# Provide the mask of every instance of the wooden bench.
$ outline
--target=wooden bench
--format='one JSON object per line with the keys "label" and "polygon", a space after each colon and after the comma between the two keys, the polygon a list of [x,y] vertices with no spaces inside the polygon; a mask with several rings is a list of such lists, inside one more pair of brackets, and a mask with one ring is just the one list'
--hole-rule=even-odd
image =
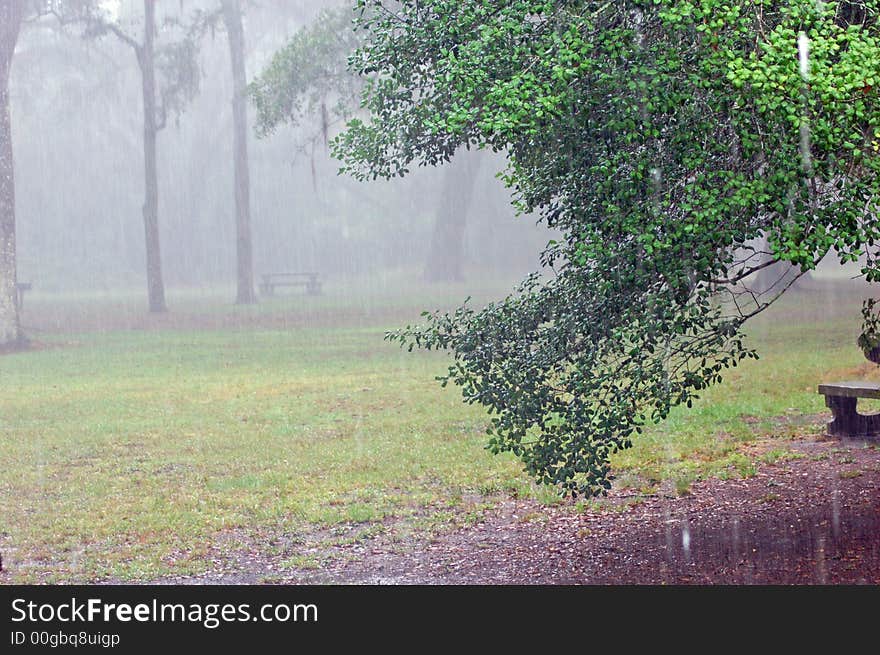
{"label": "wooden bench", "polygon": [[16,303],[17,311],[21,311],[23,307],[23,300],[25,291],[31,290],[32,286],[31,282],[16,282]]}
{"label": "wooden bench", "polygon": [[826,405],[832,410],[833,419],[828,425],[828,435],[853,438],[867,438],[871,439],[880,437],[880,414],[868,415],[859,414],[856,409],[858,398],[880,399],[880,383],[861,381],[844,381],[818,385],[818,392],[825,396]]}
{"label": "wooden bench", "polygon": [[310,295],[317,295],[321,294],[322,285],[319,273],[313,272],[280,272],[262,274],[262,280],[260,284],[260,291],[262,295],[274,295],[275,288],[288,286],[297,287],[305,287],[306,292]]}

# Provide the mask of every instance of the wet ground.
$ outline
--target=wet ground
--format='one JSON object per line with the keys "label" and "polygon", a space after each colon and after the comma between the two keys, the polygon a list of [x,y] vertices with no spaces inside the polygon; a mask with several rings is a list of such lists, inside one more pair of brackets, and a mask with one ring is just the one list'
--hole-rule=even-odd
{"label": "wet ground", "polygon": [[621,489],[613,490],[600,509],[577,511],[573,503],[547,507],[532,501],[506,500],[475,525],[427,538],[402,537],[394,524],[373,538],[348,540],[321,547],[320,540],[311,542],[310,553],[319,564],[304,570],[290,569],[281,563],[293,551],[269,556],[256,544],[244,554],[217,547],[218,569],[193,578],[166,578],[153,583],[231,584],[486,585],[527,584],[560,585],[880,585],[880,447],[874,443],[807,437],[795,441],[761,440],[747,447],[758,461],[763,452],[788,448],[791,455],[760,466],[753,477],[705,480],[694,483],[685,495],[662,491],[646,498]]}
{"label": "wet ground", "polygon": [[[338,562],[307,577],[310,581],[330,583],[401,584],[758,584],[880,584],[880,450],[875,445],[822,439],[796,441],[792,448],[799,457],[762,466],[754,477],[726,480],[712,479],[696,483],[684,496],[659,494],[627,508],[577,514],[569,507],[544,508],[531,503],[510,501],[476,527],[438,537],[432,542],[401,551],[375,544],[348,562]],[[627,500],[620,492],[616,500],[624,508]]]}

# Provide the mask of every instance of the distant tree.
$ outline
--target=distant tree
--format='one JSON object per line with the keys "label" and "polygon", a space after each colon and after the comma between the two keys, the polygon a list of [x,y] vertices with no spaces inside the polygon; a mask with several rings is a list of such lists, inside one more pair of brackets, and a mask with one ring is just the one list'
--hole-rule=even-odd
{"label": "distant tree", "polygon": [[[357,112],[366,77],[358,75],[347,67],[348,59],[363,42],[362,34],[353,30],[353,12],[348,7],[323,11],[313,23],[297,32],[251,85],[251,93],[257,109],[257,125],[260,136],[270,135],[280,124],[298,125],[309,116],[318,120],[318,129],[308,143],[313,148],[318,143],[327,144],[330,129]],[[424,273],[425,280],[431,282],[457,281],[463,279],[464,241],[467,215],[480,166],[481,154],[463,152],[444,173]]]}
{"label": "distant tree", "polygon": [[463,280],[464,246],[468,211],[472,201],[483,153],[460,149],[452,159],[444,172],[427,259],[423,275],[427,282],[453,282]]}
{"label": "distant tree", "polygon": [[221,0],[223,19],[228,38],[233,84],[233,147],[236,223],[237,283],[237,292],[236,303],[241,304],[253,304],[256,300],[253,275],[253,250],[251,233],[250,186],[247,132],[247,81],[245,63],[244,31],[242,21],[242,10],[239,0]]}
{"label": "distant tree", "polygon": [[328,143],[330,130],[341,124],[357,109],[363,85],[362,80],[348,70],[347,60],[361,42],[352,29],[353,14],[349,8],[323,10],[313,23],[297,31],[287,44],[273,56],[270,62],[250,86],[250,93],[257,110],[257,132],[259,136],[268,136],[282,124],[299,125],[310,119],[316,122],[314,142]]}
{"label": "distant tree", "polygon": [[[529,277],[515,295],[479,310],[466,306],[389,336],[411,347],[450,349],[455,359],[443,381],[460,385],[466,402],[483,404],[491,415],[489,448],[516,454],[535,479],[574,494],[601,494],[611,485],[610,454],[629,446],[645,425],[664,420],[674,406],[690,406],[704,389],[721,381],[723,370],[757,354],[744,345],[742,327],[831,251],[844,263],[861,260],[866,281],[880,281],[876,244],[880,236],[880,1],[622,0],[618,2],[522,0],[489,3],[478,0],[359,0],[358,28],[368,35],[352,61],[357,72],[372,77],[363,99],[369,120],[353,119],[334,147],[349,172],[365,180],[405,174],[411,166],[443,164],[464,144],[509,153],[507,176],[521,210],[537,212],[563,235],[544,251],[545,270]],[[780,261],[786,279],[763,292],[749,287],[754,275]],[[766,236],[769,258],[756,246]]]}
{"label": "distant tree", "polygon": [[[187,24],[168,16],[163,22],[164,32],[177,31],[178,39],[157,44],[156,0],[143,0],[143,11],[142,15],[124,16],[116,15],[103,5],[92,8],[85,17],[86,35],[92,38],[99,38],[111,34],[133,49],[141,75],[143,118],[143,144],[145,197],[143,208],[149,312],[167,312],[162,267],[159,225],[159,193],[157,159],[157,136],[166,126],[169,115],[181,113],[199,90],[200,72],[197,60],[198,42],[205,30],[213,26],[216,16],[201,10],[195,10]],[[128,30],[131,25],[140,26],[132,34]]]}

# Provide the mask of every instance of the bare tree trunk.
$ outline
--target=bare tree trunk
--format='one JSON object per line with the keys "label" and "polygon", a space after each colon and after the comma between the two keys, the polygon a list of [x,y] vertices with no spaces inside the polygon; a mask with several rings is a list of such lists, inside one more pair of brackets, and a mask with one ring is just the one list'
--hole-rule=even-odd
{"label": "bare tree trunk", "polygon": [[241,9],[239,0],[222,0],[223,17],[227,32],[230,50],[233,85],[233,146],[237,249],[237,304],[251,304],[257,301],[254,291],[251,227],[249,167],[247,135],[247,84],[244,51],[244,35],[241,17]]}
{"label": "bare tree trunk", "polygon": [[25,341],[20,325],[16,287],[17,277],[16,262],[14,173],[9,95],[9,80],[12,60],[23,15],[24,0],[0,0],[0,349],[20,346]]}
{"label": "bare tree trunk", "polygon": [[480,166],[480,153],[460,151],[446,167],[441,198],[436,216],[432,239],[424,274],[425,280],[431,282],[459,281],[463,279],[464,237],[467,213],[472,199],[476,176]]}
{"label": "bare tree trunk", "polygon": [[162,274],[158,213],[158,181],[156,151],[157,134],[159,130],[157,123],[154,46],[155,26],[155,0],[144,0],[144,41],[142,46],[136,50],[139,64],[141,70],[144,120],[145,199],[143,209],[146,255],[146,268],[148,289],[149,311],[159,313],[167,311]]}

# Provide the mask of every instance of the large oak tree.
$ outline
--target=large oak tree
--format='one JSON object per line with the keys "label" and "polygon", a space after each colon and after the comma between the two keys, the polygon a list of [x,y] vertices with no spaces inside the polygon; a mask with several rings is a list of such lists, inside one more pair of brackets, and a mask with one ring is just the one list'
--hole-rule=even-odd
{"label": "large oak tree", "polygon": [[[511,0],[489,3],[476,0],[360,0],[358,26],[367,39],[351,62],[369,81],[364,103],[369,119],[353,121],[335,145],[349,172],[363,179],[405,174],[411,166],[443,164],[464,144],[509,153],[508,181],[522,210],[539,212],[546,224],[563,234],[544,251],[545,270],[528,278],[517,294],[479,310],[466,306],[390,336],[411,346],[449,349],[455,358],[444,381],[460,385],[467,402],[484,405],[491,414],[490,448],[517,454],[536,479],[572,493],[600,494],[610,486],[609,455],[628,446],[645,424],[663,420],[675,405],[690,404],[730,366],[755,353],[743,345],[742,326],[770,304],[798,277],[833,251],[841,262],[859,261],[869,283],[880,278],[876,249],[880,187],[880,4],[876,0],[828,2],[809,0],[624,0],[619,2]],[[784,261],[782,282],[752,288],[757,273]]]}

